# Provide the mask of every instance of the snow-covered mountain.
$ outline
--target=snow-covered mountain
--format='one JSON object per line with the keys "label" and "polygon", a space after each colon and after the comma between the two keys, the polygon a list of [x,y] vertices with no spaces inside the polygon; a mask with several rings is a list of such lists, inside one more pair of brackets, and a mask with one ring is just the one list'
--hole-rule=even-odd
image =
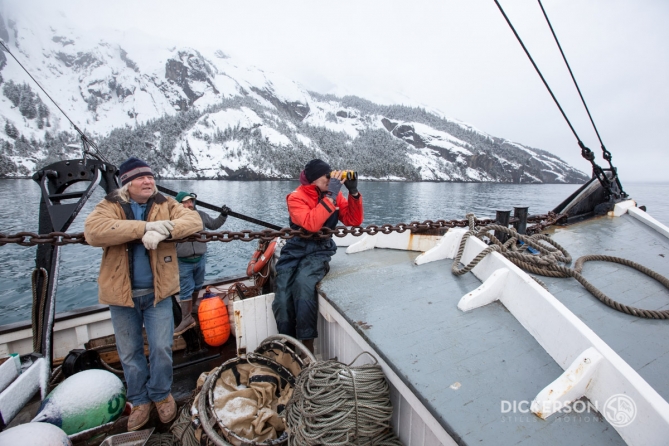
{"label": "snow-covered mountain", "polygon": [[[251,179],[270,178],[295,178],[306,161],[316,156],[329,161],[333,167],[358,170],[362,178],[425,181],[478,181],[540,183],[578,183],[589,177],[550,153],[492,136],[463,123],[445,118],[439,112],[403,105],[380,105],[354,96],[340,97],[320,95],[278,75],[236,63],[220,50],[210,52],[193,48],[166,45],[139,35],[109,35],[102,37],[82,33],[63,16],[51,16],[48,21],[7,8],[0,19],[0,38],[77,126],[98,142],[101,151],[115,163],[131,155],[144,157],[163,177]],[[26,176],[42,165],[67,157],[79,156],[70,146],[78,141],[72,125],[8,54],[0,50],[0,177]]]}

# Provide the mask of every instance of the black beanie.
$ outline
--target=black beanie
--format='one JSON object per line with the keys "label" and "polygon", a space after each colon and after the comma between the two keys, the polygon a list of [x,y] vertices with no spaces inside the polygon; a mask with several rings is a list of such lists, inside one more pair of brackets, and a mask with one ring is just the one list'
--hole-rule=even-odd
{"label": "black beanie", "polygon": [[134,179],[143,176],[154,176],[149,165],[145,162],[135,157],[131,157],[122,163],[119,168],[119,174],[122,186],[128,183]]}
{"label": "black beanie", "polygon": [[331,172],[330,166],[325,162],[319,159],[313,159],[307,163],[304,170],[307,181],[311,183],[322,176]]}

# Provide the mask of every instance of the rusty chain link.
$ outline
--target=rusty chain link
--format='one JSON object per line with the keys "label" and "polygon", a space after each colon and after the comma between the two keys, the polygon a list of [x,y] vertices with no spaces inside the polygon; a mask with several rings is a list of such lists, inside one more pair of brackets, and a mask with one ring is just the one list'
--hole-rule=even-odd
{"label": "rusty chain link", "polygon": [[[551,211],[548,214],[532,216],[528,216],[528,223],[535,223],[533,226],[527,227],[526,234],[531,236],[539,233],[549,226],[556,224],[562,219],[566,223],[567,214],[557,214]],[[514,218],[510,220],[513,222]]]}
{"label": "rusty chain link", "polygon": [[[221,242],[240,241],[248,242],[256,240],[269,241],[277,237],[284,239],[290,239],[296,237],[316,239],[322,239],[332,237],[343,237],[350,234],[357,237],[365,234],[374,235],[379,234],[402,233],[408,230],[413,233],[458,227],[468,227],[468,220],[428,220],[421,222],[400,223],[395,225],[386,224],[361,227],[356,226],[352,227],[338,226],[334,229],[324,228],[315,233],[287,228],[276,230],[266,229],[259,231],[244,230],[240,231],[200,232],[179,240],[168,240],[172,242],[194,241],[207,243],[217,241]],[[54,232],[47,234],[39,234],[32,232],[19,232],[15,234],[0,233],[0,247],[9,244],[17,244],[23,246],[35,246],[41,244],[52,244],[60,246],[71,244],[87,244],[83,233],[74,233]],[[537,233],[564,217],[551,212],[547,214],[528,217],[528,223],[535,223],[535,225],[527,228],[528,235]],[[482,227],[496,223],[494,219],[476,219],[476,225]],[[515,221],[512,217],[511,222]]]}
{"label": "rusty chain link", "polygon": [[62,232],[54,232],[47,234],[39,234],[32,232],[21,232],[14,234],[9,234],[0,233],[0,246],[7,244],[17,244],[23,246],[35,246],[41,244],[53,244],[59,246],[69,244],[86,244],[85,238],[83,233],[76,233],[70,234]]}

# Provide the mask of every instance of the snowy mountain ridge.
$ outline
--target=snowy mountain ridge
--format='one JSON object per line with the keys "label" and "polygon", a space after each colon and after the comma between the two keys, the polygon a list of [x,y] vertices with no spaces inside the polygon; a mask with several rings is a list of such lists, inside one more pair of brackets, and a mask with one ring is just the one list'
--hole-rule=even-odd
{"label": "snowy mountain ridge", "polygon": [[[354,96],[338,97],[310,92],[282,76],[238,64],[220,50],[210,51],[178,46],[169,47],[134,36],[107,36],[103,39],[80,33],[64,16],[50,17],[47,24],[17,8],[5,8],[0,19],[0,38],[49,93],[74,123],[96,141],[102,152],[115,163],[132,155],[146,158],[161,176],[176,178],[273,179],[296,178],[305,162],[318,156],[336,167],[355,169],[366,179],[426,181],[480,181],[530,183],[580,183],[589,177],[550,153],[486,134],[462,122],[450,120],[437,111],[402,105],[382,105]],[[78,143],[70,123],[9,55],[0,50],[0,177],[26,177],[40,167],[60,159],[80,156],[69,145]]]}

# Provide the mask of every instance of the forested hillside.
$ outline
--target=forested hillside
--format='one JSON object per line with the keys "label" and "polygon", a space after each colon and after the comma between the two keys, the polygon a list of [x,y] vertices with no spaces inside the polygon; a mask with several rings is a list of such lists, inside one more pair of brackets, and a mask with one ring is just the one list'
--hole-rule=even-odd
{"label": "forested hillside", "polygon": [[173,178],[268,179],[296,178],[307,160],[320,157],[336,168],[356,169],[364,179],[409,181],[476,181],[527,183],[581,183],[589,177],[548,152],[491,136],[464,123],[445,118],[437,111],[406,105],[380,105],[355,96],[335,97],[308,91],[289,79],[237,63],[221,51],[206,53],[193,48],[179,47],[148,51],[142,41],[132,41],[133,47],[81,33],[62,16],[49,22],[48,26],[30,28],[19,15],[0,19],[0,37],[57,101],[68,117],[64,116],[9,55],[0,50],[0,117],[0,177],[25,177],[53,161],[81,156],[79,138],[69,120],[95,141],[105,156],[117,164],[132,155],[146,159],[160,176]]}

